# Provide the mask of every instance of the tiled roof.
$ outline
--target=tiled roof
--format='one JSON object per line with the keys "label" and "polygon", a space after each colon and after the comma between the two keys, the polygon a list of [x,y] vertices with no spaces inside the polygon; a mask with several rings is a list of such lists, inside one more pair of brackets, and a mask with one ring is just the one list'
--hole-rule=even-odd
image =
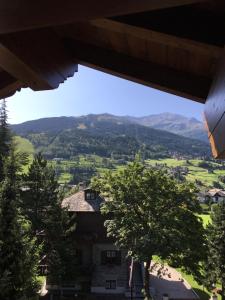
{"label": "tiled roof", "polygon": [[100,211],[100,207],[101,205],[105,200],[101,197],[98,194],[95,199],[86,200],[85,197],[85,191],[80,191],[64,199],[62,203],[62,207],[67,207],[69,211],[80,212],[93,212]]}
{"label": "tiled roof", "polygon": [[225,191],[224,191],[220,189],[212,189],[208,191],[207,194],[208,195],[214,197],[212,196],[218,195],[222,197],[225,197]]}

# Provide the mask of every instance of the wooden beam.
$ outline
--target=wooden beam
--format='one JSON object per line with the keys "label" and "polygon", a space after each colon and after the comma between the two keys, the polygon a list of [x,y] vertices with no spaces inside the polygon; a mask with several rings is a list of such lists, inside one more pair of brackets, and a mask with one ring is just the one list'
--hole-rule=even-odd
{"label": "wooden beam", "polygon": [[90,24],[95,27],[113,32],[135,37],[139,39],[142,39],[146,41],[155,42],[163,45],[185,50],[186,51],[194,53],[198,53],[202,55],[207,55],[213,58],[220,58],[223,52],[223,48],[207,44],[194,41],[189,39],[181,38],[171,35],[163,33],[148,29],[126,24],[108,19],[100,19],[96,20],[90,21]]}
{"label": "wooden beam", "polygon": [[197,102],[204,103],[209,91],[210,81],[208,78],[191,74],[179,72],[178,71],[161,65],[157,65],[153,63],[144,61],[119,53],[83,43],[75,40],[66,40],[65,43],[73,56],[75,61],[80,64],[120,77],[126,79],[167,92],[175,94],[179,96],[188,98]]}
{"label": "wooden beam", "polygon": [[47,90],[56,88],[69,77],[73,76],[74,72],[77,71],[77,65],[72,62],[71,59],[53,31],[42,29],[40,30],[23,32],[1,36],[0,37],[0,67],[25,85],[28,86],[34,90]]}
{"label": "wooden beam", "polygon": [[208,130],[208,134],[212,149],[213,156],[216,158],[225,158],[225,50],[224,55],[218,65],[218,72],[211,87],[209,95],[206,102],[205,108],[205,112],[206,126]]}
{"label": "wooden beam", "polygon": [[20,90],[23,86],[21,82],[18,81],[9,74],[4,71],[1,71],[0,74],[0,99],[3,99],[12,96],[15,92]]}
{"label": "wooden beam", "polygon": [[85,21],[93,19],[123,15],[166,8],[191,4],[205,1],[207,0],[112,0],[68,0],[64,1],[56,0],[40,0],[36,1],[26,0],[2,0],[0,3],[0,34],[38,28],[72,23],[78,21]]}

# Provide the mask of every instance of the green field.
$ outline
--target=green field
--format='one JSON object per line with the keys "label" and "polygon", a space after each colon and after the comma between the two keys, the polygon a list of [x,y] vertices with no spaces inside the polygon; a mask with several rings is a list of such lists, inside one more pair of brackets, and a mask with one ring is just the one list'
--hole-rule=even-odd
{"label": "green field", "polygon": [[[225,170],[223,170],[215,169],[220,167],[220,164],[215,162],[210,162],[210,163],[214,168],[213,173],[209,173],[207,169],[202,167],[197,166],[203,161],[199,160],[189,160],[187,163],[187,160],[179,160],[171,158],[168,159],[150,160],[145,161],[151,165],[162,164],[172,168],[179,167],[184,167],[188,168],[188,173],[186,177],[186,179],[191,181],[195,181],[196,179],[201,181],[205,187],[211,187],[213,186],[213,182],[219,182],[218,176],[225,176]],[[221,185],[224,186],[224,184],[220,182]]]}
{"label": "green field", "polygon": [[[219,182],[224,188],[225,186],[221,181],[220,183],[218,176],[225,176],[225,170],[215,169],[221,165],[214,162],[209,163],[214,167],[213,172],[208,172],[207,168],[199,167],[199,163],[203,162],[200,160],[188,160],[190,161],[182,160],[173,159],[167,158],[169,159],[150,160],[146,160],[146,164],[154,166],[154,165],[159,164],[169,168],[183,167],[188,169],[188,173],[185,178],[190,181],[195,182],[195,180],[201,181],[203,188],[207,189],[213,187],[214,182]],[[71,178],[70,169],[74,167],[84,168],[92,168],[95,170],[95,174],[104,172],[106,170],[110,169],[115,171],[124,168],[125,164],[121,164],[119,160],[109,158],[105,158],[95,155],[78,155],[72,160],[63,160],[59,163],[51,160],[51,165],[61,170],[60,171],[59,182],[68,182]]]}
{"label": "green field", "polygon": [[28,140],[19,136],[15,136],[14,139],[14,140],[16,144],[17,151],[24,152],[25,152],[30,155],[33,155],[35,151],[33,146],[31,142]]}
{"label": "green field", "polygon": [[211,224],[211,218],[209,214],[200,214],[199,216],[202,218],[204,227],[206,227],[210,222]]}
{"label": "green field", "polygon": [[[87,154],[85,155],[78,155],[74,157],[70,160],[66,160],[62,159],[60,162],[54,161],[49,161],[50,164],[56,169],[56,173],[60,175],[58,177],[60,183],[66,183],[71,181],[73,177],[74,172],[71,171],[72,168],[78,169],[77,173],[84,171],[85,175],[85,168],[87,171],[87,182],[94,174],[101,173],[109,169],[114,170],[123,169],[127,162],[122,159],[117,159],[106,157],[101,157],[97,155],[93,154]],[[220,181],[218,177],[221,176],[225,176],[225,170],[221,170],[223,166],[221,162],[211,161],[207,163],[212,167],[212,171],[198,165],[204,161],[196,159],[192,159],[188,160],[171,158],[167,158],[163,159],[150,159],[145,161],[147,165],[164,165],[165,167],[172,168],[180,167],[181,168],[188,169],[188,172],[185,176],[187,180],[194,182],[197,180],[201,182],[203,189],[207,189],[214,186],[215,182],[220,184],[221,186],[225,188],[225,184]],[[17,136],[13,139],[15,139],[19,151],[26,152],[29,154],[31,161],[35,151],[33,145],[26,139]],[[89,172],[91,168],[93,172]]]}

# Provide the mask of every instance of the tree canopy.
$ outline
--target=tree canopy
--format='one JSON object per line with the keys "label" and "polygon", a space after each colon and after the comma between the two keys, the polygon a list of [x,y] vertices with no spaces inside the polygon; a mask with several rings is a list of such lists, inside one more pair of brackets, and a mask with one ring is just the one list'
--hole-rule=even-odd
{"label": "tree canopy", "polygon": [[35,155],[34,159],[28,170],[27,174],[23,176],[23,183],[25,190],[22,194],[23,201],[23,205],[22,205],[24,213],[30,221],[32,225],[33,234],[39,236],[39,243],[43,244],[42,257],[46,256],[47,260],[49,273],[48,277],[51,282],[60,284],[66,280],[74,280],[76,274],[75,259],[76,261],[74,240],[72,234],[75,229],[75,220],[74,216],[70,216],[66,210],[61,207],[61,205],[63,194],[57,181],[55,172],[51,166],[49,166],[43,156],[40,154]]}
{"label": "tree canopy", "polygon": [[225,299],[225,202],[223,201],[219,203],[212,205],[211,212],[211,219],[212,221],[207,227],[208,254],[205,266],[205,283],[211,291],[216,285],[218,283],[222,286],[221,291],[223,300]]}
{"label": "tree canopy", "polygon": [[108,235],[114,238],[117,245],[128,250],[130,256],[137,260],[146,262],[145,281],[145,291],[148,298],[149,296],[149,267],[154,255],[156,255],[163,260],[168,260],[177,266],[183,266],[190,274],[190,272],[197,278],[201,276],[200,263],[204,255],[204,230],[200,218],[196,215],[199,211],[200,207],[196,197],[196,189],[193,184],[185,182],[179,182],[170,175],[163,169],[159,169],[151,167],[147,167],[138,161],[136,161],[117,173],[108,172],[100,178],[95,178],[92,183],[93,188],[100,190],[107,199],[102,208],[102,213],[113,217],[109,217],[105,224],[107,228]]}
{"label": "tree canopy", "polygon": [[5,161],[4,167],[5,173],[4,179],[0,185],[0,298],[6,300],[16,300],[26,296],[30,296],[35,293],[37,286],[37,269],[39,257],[39,248],[36,244],[36,239],[31,235],[30,224],[21,213],[19,204],[20,202],[18,184],[16,173],[17,169],[13,150],[11,150],[11,154]]}

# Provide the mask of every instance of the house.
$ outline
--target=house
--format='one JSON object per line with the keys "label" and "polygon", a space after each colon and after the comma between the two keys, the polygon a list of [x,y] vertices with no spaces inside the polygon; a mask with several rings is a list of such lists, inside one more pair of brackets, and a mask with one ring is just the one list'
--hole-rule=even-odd
{"label": "house", "polygon": [[205,202],[212,203],[217,203],[225,200],[225,191],[220,189],[215,189],[217,188],[213,189],[212,189],[208,191],[205,195]]}
{"label": "house", "polygon": [[[111,299],[109,295],[116,297],[116,299],[124,299],[130,296],[129,280],[131,260],[127,258],[127,251],[123,249],[119,249],[114,245],[114,241],[107,236],[106,228],[104,226],[105,218],[100,211],[100,207],[106,200],[96,192],[88,187],[79,191],[71,196],[64,199],[62,203],[62,207],[66,207],[70,213],[76,214],[76,226],[75,236],[77,248],[74,251],[74,255],[79,255],[79,269],[81,274],[75,283],[69,287],[65,285],[63,293],[68,293],[69,289],[73,296],[75,292],[79,295],[89,295],[88,299],[95,299],[91,297],[97,297],[96,299]],[[141,266],[136,263],[133,272],[133,281],[134,283],[133,296],[140,294],[143,284],[141,273]],[[54,293],[54,286],[46,286],[50,293]]]}

